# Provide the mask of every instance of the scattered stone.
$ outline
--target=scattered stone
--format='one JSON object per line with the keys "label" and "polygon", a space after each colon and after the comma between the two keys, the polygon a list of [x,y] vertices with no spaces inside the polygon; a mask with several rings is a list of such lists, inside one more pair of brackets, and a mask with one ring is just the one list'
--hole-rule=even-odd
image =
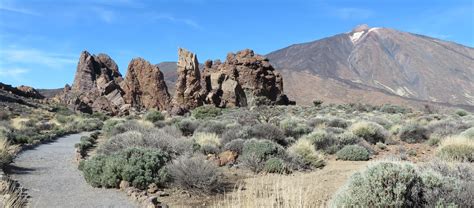
{"label": "scattered stone", "polygon": [[232,164],[234,164],[235,163],[238,156],[238,153],[231,151],[228,150],[223,152],[218,155],[218,165],[221,166]]}
{"label": "scattered stone", "polygon": [[158,187],[155,183],[151,183],[148,187],[147,192],[152,194],[157,192],[158,191]]}
{"label": "scattered stone", "polygon": [[119,188],[122,190],[126,190],[130,187],[130,183],[127,181],[122,180],[119,185]]}

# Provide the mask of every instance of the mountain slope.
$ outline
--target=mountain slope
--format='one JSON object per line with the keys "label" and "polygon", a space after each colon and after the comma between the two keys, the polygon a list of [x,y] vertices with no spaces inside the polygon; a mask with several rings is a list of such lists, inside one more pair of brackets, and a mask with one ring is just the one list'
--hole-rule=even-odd
{"label": "mountain slope", "polygon": [[274,67],[282,72],[285,82],[285,91],[300,104],[307,104],[316,98],[332,102],[366,102],[378,104],[388,101],[403,103],[409,100],[469,105],[474,105],[474,49],[469,47],[424,36],[394,30],[386,28],[369,28],[364,25],[356,28],[350,32],[337,35],[312,42],[294,45],[278,50],[267,55]]}

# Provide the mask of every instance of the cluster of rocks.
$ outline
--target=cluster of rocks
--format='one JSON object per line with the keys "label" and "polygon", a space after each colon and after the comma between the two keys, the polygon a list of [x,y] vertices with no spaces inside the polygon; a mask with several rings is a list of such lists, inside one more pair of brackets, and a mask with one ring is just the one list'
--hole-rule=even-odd
{"label": "cluster of rocks", "polygon": [[5,84],[0,82],[0,90],[6,91],[6,92],[20,96],[27,98],[38,99],[43,99],[44,97],[44,96],[40,94],[37,90],[31,87],[22,85],[17,87],[14,87],[10,85]]}
{"label": "cluster of rocks", "polygon": [[219,60],[213,61],[207,60],[201,73],[197,56],[189,51],[179,48],[178,53],[179,57],[177,65],[178,77],[176,83],[176,90],[172,99],[169,93],[162,73],[158,67],[141,58],[134,58],[128,66],[126,77],[122,78],[116,63],[106,54],[92,55],[86,51],[82,52],[80,58],[72,87],[66,85],[63,91],[54,98],[57,102],[65,104],[77,111],[88,113],[99,112],[111,115],[127,114],[132,111],[139,111],[151,108],[170,111],[174,114],[182,114],[201,105],[207,104],[219,107],[239,107],[252,105],[256,98],[266,98],[270,104],[276,104],[287,105],[292,103],[283,92],[283,81],[281,76],[270,64],[267,59],[248,49],[234,53],[229,53],[226,60],[223,64]]}

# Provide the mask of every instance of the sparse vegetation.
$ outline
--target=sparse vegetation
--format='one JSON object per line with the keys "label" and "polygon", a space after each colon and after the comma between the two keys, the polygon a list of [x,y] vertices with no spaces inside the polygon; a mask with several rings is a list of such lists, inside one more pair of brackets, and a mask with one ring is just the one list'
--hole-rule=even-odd
{"label": "sparse vegetation", "polygon": [[337,152],[337,158],[343,160],[358,161],[362,161],[369,160],[370,155],[368,151],[364,148],[357,145],[347,145]]}

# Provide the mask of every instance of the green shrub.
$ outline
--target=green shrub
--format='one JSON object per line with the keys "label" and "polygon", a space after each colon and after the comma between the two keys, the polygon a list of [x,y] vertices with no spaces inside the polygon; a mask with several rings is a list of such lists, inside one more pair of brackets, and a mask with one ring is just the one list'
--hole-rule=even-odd
{"label": "green shrub", "polygon": [[385,140],[388,136],[388,132],[381,126],[380,125],[373,122],[362,121],[354,124],[350,127],[351,132],[356,135],[364,139],[368,142],[374,144],[378,142],[384,142]]}
{"label": "green shrub", "polygon": [[145,148],[152,148],[159,149],[174,157],[189,152],[193,151],[193,144],[194,144],[192,140],[184,137],[175,137],[168,134],[161,129],[150,128],[152,129],[148,129],[142,133],[133,130],[110,137],[107,141],[97,147],[97,153],[102,154],[109,155],[114,153],[125,149],[130,147]]}
{"label": "green shrub", "polygon": [[353,175],[344,187],[340,189],[331,201],[331,207],[472,207],[472,196],[474,195],[473,182],[474,170],[471,165],[466,165],[458,163],[451,163],[433,162],[423,167],[418,168],[410,163],[406,163],[386,161],[382,161],[370,166],[366,169]]}
{"label": "green shrub", "polygon": [[340,118],[333,118],[331,119],[325,124],[329,127],[336,127],[345,129],[346,128],[350,125],[350,122]]}
{"label": "green shrub", "polygon": [[197,190],[207,192],[213,191],[217,189],[220,185],[219,174],[217,167],[212,163],[202,156],[195,156],[191,157],[183,156],[173,161],[174,162],[166,167],[174,184],[178,185],[178,186],[187,190]]}
{"label": "green shrub", "polygon": [[408,108],[406,108],[399,106],[391,104],[385,104],[379,109],[381,112],[393,114],[401,113],[403,114],[411,112],[412,110]]}
{"label": "green shrub", "polygon": [[86,181],[94,187],[108,187],[117,188],[121,180],[129,181],[134,188],[145,189],[150,183],[163,184],[167,178],[166,170],[163,168],[170,159],[169,155],[159,150],[155,149],[129,148],[122,151],[117,152],[111,155],[97,155],[87,160],[83,161],[79,168],[83,171]]}
{"label": "green shrub", "polygon": [[474,127],[472,127],[462,132],[460,135],[469,139],[473,139],[474,141]]}
{"label": "green shrub", "polygon": [[197,132],[201,132],[214,133],[219,135],[223,134],[226,128],[226,126],[224,123],[217,121],[201,121],[199,127],[194,131]]}
{"label": "green shrub", "polygon": [[461,117],[466,116],[469,114],[468,112],[462,109],[457,109],[455,112],[455,114]]}
{"label": "green shrub", "polygon": [[368,151],[363,147],[356,145],[348,145],[344,147],[336,153],[338,159],[344,160],[355,161],[364,161],[369,160],[370,155]]}
{"label": "green shrub", "polygon": [[440,144],[438,148],[437,155],[440,159],[451,161],[459,161],[474,162],[474,140],[465,137],[459,136],[452,136],[454,137],[449,137],[443,140]]}
{"label": "green shrub", "polygon": [[285,139],[285,134],[277,127],[273,125],[269,124],[259,124],[252,126],[248,132],[248,137],[252,138],[265,139],[276,142],[277,143],[284,146],[288,144],[287,143]]}
{"label": "green shrub", "polygon": [[334,136],[331,134],[330,134],[323,130],[317,130],[305,136],[304,138],[308,139],[312,143],[314,144],[317,150],[322,150],[329,153],[331,149],[331,147],[335,145],[336,144],[336,140]]}
{"label": "green shrub", "polygon": [[408,123],[404,125],[403,125],[399,131],[398,136],[401,140],[410,143],[414,143],[423,142],[427,140],[428,138],[427,133],[427,129],[417,123]]}
{"label": "green shrub", "polygon": [[205,106],[201,106],[194,109],[191,113],[194,118],[199,119],[205,119],[214,118],[222,114],[222,110],[219,108],[213,106],[207,105]]}
{"label": "green shrub", "polygon": [[316,151],[315,147],[309,139],[302,138],[297,141],[287,149],[288,154],[290,157],[295,158],[302,161],[304,166],[312,167],[313,168],[317,168],[321,167],[325,165],[323,155]]}
{"label": "green shrub", "polygon": [[391,162],[381,162],[367,168],[367,169],[361,172],[354,174],[344,188],[333,198],[331,207],[417,207],[423,204],[422,193],[421,189],[422,185],[422,180],[418,175],[414,166],[410,164],[397,163]]}
{"label": "green shrub", "polygon": [[199,125],[198,121],[190,119],[183,119],[177,123],[177,126],[181,131],[184,136],[188,136],[193,134],[195,130],[199,127]]}
{"label": "green shrub", "polygon": [[258,172],[262,171],[264,167],[267,160],[273,157],[283,157],[285,153],[283,147],[271,141],[267,140],[250,139],[245,142],[242,150],[242,154],[239,158],[243,165],[247,167],[254,172]]}
{"label": "green shrub", "polygon": [[263,169],[263,171],[267,172],[268,173],[278,173],[283,174],[288,172],[288,171],[285,164],[283,160],[279,158],[269,158],[271,159],[267,160]]}
{"label": "green shrub", "polygon": [[286,118],[280,122],[280,127],[283,131],[285,135],[291,137],[298,138],[303,135],[308,133],[311,132],[311,128],[307,125],[305,121],[299,119],[293,118]]}
{"label": "green shrub", "polygon": [[155,122],[164,120],[165,118],[161,113],[161,112],[154,110],[152,110],[148,112],[145,115],[145,120],[149,121],[153,123],[155,123]]}

